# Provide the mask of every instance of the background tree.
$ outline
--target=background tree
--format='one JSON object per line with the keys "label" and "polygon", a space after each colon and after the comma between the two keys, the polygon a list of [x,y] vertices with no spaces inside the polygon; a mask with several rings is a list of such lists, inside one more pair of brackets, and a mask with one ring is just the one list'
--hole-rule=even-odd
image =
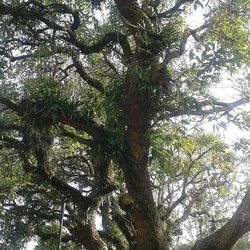
{"label": "background tree", "polygon": [[[231,111],[248,101],[248,79],[244,70],[249,62],[248,17],[248,1],[241,0],[231,1],[150,1],[119,0],[111,1],[32,1],[3,1],[0,5],[1,27],[1,118],[1,174],[3,181],[1,185],[1,249],[19,249],[30,237],[38,236],[40,248],[53,249],[58,236],[61,202],[65,201],[65,212],[63,244],[66,249],[166,249],[173,247],[176,236],[181,235],[181,224],[191,217],[199,216],[200,236],[205,238],[194,245],[193,249],[230,249],[239,238],[250,229],[249,190],[233,217],[224,224],[226,216],[210,215],[206,208],[208,202],[216,202],[223,198],[223,189],[230,185],[232,174],[233,154],[218,138],[197,132],[192,135],[183,126],[190,129],[192,117],[212,119],[224,116],[230,121],[248,126],[248,115],[244,113],[240,116]],[[240,69],[242,78],[233,85],[242,91],[240,99],[230,102],[218,101],[211,93],[208,87],[219,82],[224,72],[234,73]],[[198,6],[204,13],[204,24],[193,29],[185,21],[190,13]],[[201,219],[211,220],[211,230],[204,232]],[[102,228],[96,226],[95,219],[97,213],[102,219]],[[218,231],[214,224],[216,220],[221,220],[222,227]]]}

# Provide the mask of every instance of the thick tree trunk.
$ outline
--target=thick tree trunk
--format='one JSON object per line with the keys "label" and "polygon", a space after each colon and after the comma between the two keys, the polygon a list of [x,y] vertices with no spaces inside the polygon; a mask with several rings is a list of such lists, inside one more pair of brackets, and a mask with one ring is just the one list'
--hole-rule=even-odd
{"label": "thick tree trunk", "polygon": [[165,239],[164,234],[154,201],[151,187],[150,178],[148,171],[148,164],[149,142],[148,135],[150,123],[150,107],[151,101],[147,90],[143,91],[138,91],[135,86],[135,82],[138,77],[134,72],[133,65],[128,71],[126,80],[127,88],[127,113],[128,117],[127,124],[127,133],[128,155],[125,162],[123,162],[123,169],[128,191],[128,195],[121,197],[120,203],[123,208],[128,211],[131,216],[135,228],[136,234],[137,248],[141,250],[150,249],[160,250],[166,249]]}
{"label": "thick tree trunk", "polygon": [[191,250],[230,250],[240,237],[244,234],[250,230],[250,189],[249,189],[246,194],[241,204],[235,213],[232,217],[223,227],[206,238],[198,241]]}
{"label": "thick tree trunk", "polygon": [[120,204],[130,215],[135,229],[135,233],[137,245],[137,250],[142,250],[146,249],[149,250],[153,249],[158,250],[163,250],[167,249],[164,234],[154,201],[152,195],[152,190],[150,190],[150,186],[149,179],[147,171],[139,168],[135,165],[130,162],[125,165],[126,169],[124,172],[128,189],[128,195],[123,196],[120,200]]}
{"label": "thick tree trunk", "polygon": [[[162,250],[167,249],[164,232],[162,226],[153,197],[148,168],[149,142],[149,132],[151,117],[152,94],[149,90],[151,87],[152,72],[150,72],[151,63],[150,61],[156,54],[152,53],[155,42],[151,35],[155,33],[153,24],[143,9],[141,8],[136,0],[131,0],[127,1],[121,0],[115,0],[119,11],[123,17],[128,28],[133,36],[136,46],[134,57],[130,62],[133,63],[128,66],[126,81],[126,85],[127,89],[126,93],[127,109],[125,113],[127,117],[127,132],[126,137],[128,148],[127,155],[121,165],[122,166],[128,191],[128,195],[121,197],[120,204],[130,215],[134,225],[137,244],[137,248],[141,250],[149,249]],[[146,32],[142,29],[137,27],[145,27]]]}

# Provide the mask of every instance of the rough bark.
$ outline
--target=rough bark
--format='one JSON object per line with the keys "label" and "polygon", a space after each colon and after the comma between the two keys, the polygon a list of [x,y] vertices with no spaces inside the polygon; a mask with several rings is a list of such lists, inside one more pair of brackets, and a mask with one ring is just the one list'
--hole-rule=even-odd
{"label": "rough bark", "polygon": [[79,224],[75,227],[70,230],[71,234],[73,234],[86,249],[91,250],[108,250],[108,249],[105,243],[104,243],[95,227],[95,225],[93,225],[89,222],[88,224]]}
{"label": "rough bark", "polygon": [[191,250],[228,250],[232,249],[233,245],[239,240],[241,236],[250,230],[250,213],[249,215],[250,207],[250,188],[246,194],[239,207],[236,211],[232,217],[223,227],[212,234],[206,238],[199,240],[194,246]]}
{"label": "rough bark", "polygon": [[[117,7],[127,26],[134,38],[137,48],[136,52],[127,71],[125,80],[126,84],[126,110],[127,126],[126,139],[128,148],[127,155],[121,165],[122,165],[126,183],[128,189],[128,193],[120,198],[120,206],[130,214],[135,230],[135,237],[137,244],[137,249],[155,249],[159,250],[167,249],[166,239],[163,230],[162,226],[153,197],[148,169],[149,141],[149,133],[150,123],[152,119],[152,107],[153,97],[149,90],[152,84],[151,79],[153,80],[151,64],[151,60],[157,53],[154,48],[157,42],[153,36],[155,33],[153,24],[149,19],[146,13],[138,4],[135,0],[126,1],[120,0],[116,0]],[[145,74],[145,78],[138,75],[137,69],[142,70]],[[145,25],[146,31],[141,29]]]}
{"label": "rough bark", "polygon": [[138,77],[133,70],[133,66],[128,71],[126,79],[127,89],[127,133],[126,135],[128,147],[128,155],[125,162],[122,164],[128,190],[128,194],[121,197],[120,202],[121,206],[130,214],[135,228],[136,233],[137,249],[166,249],[165,239],[164,234],[154,201],[152,191],[148,169],[148,164],[149,142],[148,135],[150,123],[150,110],[151,100],[147,91],[138,92],[136,88],[136,80]]}
{"label": "rough bark", "polygon": [[[70,14],[73,21],[66,28],[57,23],[42,13],[47,8],[36,1],[28,1],[27,4],[14,7],[10,4],[0,4],[0,15],[11,15],[14,19],[24,17],[38,21],[48,28],[61,33],[60,38],[69,45],[79,50],[79,53],[86,55],[99,52],[115,43],[120,45],[128,69],[125,81],[126,85],[126,109],[124,113],[126,117],[126,135],[124,139],[127,143],[127,151],[120,162],[124,174],[128,192],[120,197],[120,205],[130,215],[135,231],[135,244],[134,235],[129,233],[126,226],[120,224],[126,237],[134,248],[140,250],[163,250],[167,249],[166,237],[164,233],[159,215],[154,201],[148,168],[149,142],[148,134],[152,117],[152,108],[153,98],[146,85],[163,85],[163,81],[153,72],[161,73],[160,63],[156,59],[157,67],[152,67],[152,60],[156,58],[166,44],[163,38],[157,33],[154,23],[156,16],[150,16],[147,11],[147,5],[154,7],[159,6],[159,1],[143,1],[142,6],[135,0],[115,0],[116,5],[129,32],[128,38],[123,34],[116,31],[106,34],[95,43],[87,45],[77,38],[74,32],[80,26],[79,14],[63,5],[63,13]],[[47,171],[44,166],[42,153],[37,152],[37,158],[39,175],[64,195],[69,195],[80,211],[85,215],[89,207],[97,208],[102,197],[114,189],[112,182],[112,170],[108,160],[95,160],[94,167],[96,184],[89,196],[83,196],[80,192]],[[205,239],[198,241],[192,250],[217,250],[230,249],[239,238],[250,229],[250,217],[249,213],[250,203],[250,190],[248,192],[239,208],[226,225]],[[93,217],[84,224],[80,222],[73,225],[70,231],[88,250],[96,249],[106,250],[107,246],[102,240],[94,224]],[[102,126],[91,120],[74,119],[70,116],[58,115],[54,117],[47,117],[47,121],[57,122],[85,132],[93,138],[101,137],[107,132]],[[219,108],[206,109],[209,103],[199,103],[190,111],[190,107],[178,110],[168,111],[170,117],[186,114],[196,115],[209,114],[216,112],[229,112],[236,106],[242,104],[243,100],[231,104],[215,103]],[[0,102],[8,108],[13,110],[21,117],[25,115],[27,119],[34,118],[33,112],[27,112],[27,108],[36,103],[14,103],[5,98],[0,96]],[[88,84],[101,92],[105,93],[104,87],[102,83],[88,76],[78,58],[73,58],[73,65],[81,78]],[[182,55],[189,36],[199,32],[200,27],[184,35],[180,42],[179,49],[169,57],[167,61]],[[180,0],[169,10],[159,14],[156,18],[168,18],[174,13],[178,13],[182,5],[194,0]],[[135,67],[140,67],[148,73],[148,81],[143,82],[134,71]],[[2,141],[11,145],[15,144],[15,148],[26,146],[14,139],[2,137]],[[25,59],[37,56],[36,53],[17,57],[10,57],[12,61]],[[71,55],[72,51],[56,48],[56,53],[63,53]],[[107,228],[111,223],[109,219],[109,208],[105,212]],[[143,90],[138,91],[137,86],[138,82],[143,83]],[[132,52],[129,42],[134,37],[133,50]],[[115,241],[118,245],[122,246],[121,242]],[[38,117],[42,112],[35,113]],[[26,8],[31,2],[32,5]]]}

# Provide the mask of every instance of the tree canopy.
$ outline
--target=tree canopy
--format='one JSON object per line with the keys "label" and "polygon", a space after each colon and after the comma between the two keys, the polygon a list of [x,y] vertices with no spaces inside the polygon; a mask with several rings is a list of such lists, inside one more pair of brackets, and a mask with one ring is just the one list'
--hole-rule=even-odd
{"label": "tree canopy", "polygon": [[[31,238],[38,242],[36,249],[55,249],[58,243],[60,227],[63,218],[63,225],[60,245],[62,249],[74,249],[103,250],[110,249],[159,250],[188,248],[194,250],[229,250],[250,228],[250,195],[249,182],[242,177],[238,179],[240,164],[247,159],[249,153],[247,137],[234,145],[234,149],[243,151],[244,155],[239,160],[233,149],[214,134],[204,132],[201,123],[215,121],[215,127],[226,127],[228,123],[233,123],[246,130],[250,127],[249,113],[234,111],[240,106],[248,102],[250,93],[249,80],[250,45],[249,40],[249,0],[163,0],[90,0],[26,0],[1,0],[0,5],[0,174],[0,249],[21,249]],[[226,87],[225,75],[230,77],[237,96],[234,100],[226,101],[217,97],[211,87]],[[197,10],[203,13],[202,23],[198,26],[190,22],[190,16],[197,14]],[[243,181],[240,189],[235,185],[235,181]]]}

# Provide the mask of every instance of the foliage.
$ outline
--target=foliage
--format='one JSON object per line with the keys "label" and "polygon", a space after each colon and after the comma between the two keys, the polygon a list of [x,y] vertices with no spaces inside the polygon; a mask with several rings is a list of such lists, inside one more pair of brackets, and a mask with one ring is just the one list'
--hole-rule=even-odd
{"label": "foliage", "polygon": [[[0,177],[0,249],[21,249],[31,238],[38,242],[36,249],[55,249],[57,245],[62,202],[66,203],[61,249],[188,249],[199,238],[216,236],[218,231],[226,222],[235,219],[232,215],[249,184],[239,166],[249,160],[249,141],[243,138],[231,148],[216,134],[203,132],[205,125],[212,120],[217,128],[226,130],[233,123],[244,129],[249,129],[249,114],[235,109],[249,101],[249,75],[242,73],[249,65],[249,28],[248,1],[243,0],[231,1],[224,0],[208,1],[206,5],[199,1],[139,1],[131,0],[81,1],[55,0],[31,1],[14,0],[0,2]],[[225,87],[226,83],[221,81],[226,71],[233,79],[240,73],[237,80],[233,80],[232,87],[238,90],[239,99],[231,102],[217,98],[210,89],[215,86]],[[188,17],[198,8],[204,13],[204,24],[195,28],[189,27]],[[245,211],[246,199],[242,203],[243,210],[237,210],[244,224],[250,231],[249,214]],[[231,240],[216,241],[218,249]],[[239,234],[238,238],[245,233],[245,227]],[[246,154],[239,158],[236,152]],[[242,180],[240,187],[235,184]]]}

